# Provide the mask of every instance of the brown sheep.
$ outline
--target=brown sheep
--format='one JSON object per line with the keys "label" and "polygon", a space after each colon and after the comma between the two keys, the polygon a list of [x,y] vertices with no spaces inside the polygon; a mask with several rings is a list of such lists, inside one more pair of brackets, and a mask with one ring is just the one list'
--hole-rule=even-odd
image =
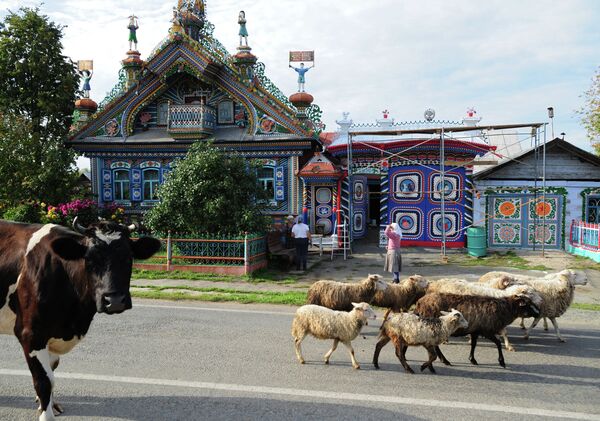
{"label": "brown sheep", "polygon": [[[496,344],[499,356],[498,360],[502,368],[506,366],[504,360],[501,343],[496,336],[497,332],[501,331],[518,317],[537,317],[540,313],[538,308],[529,297],[518,295],[501,298],[495,297],[432,293],[424,296],[416,304],[415,313],[423,317],[439,317],[442,311],[448,311],[453,308],[461,312],[469,324],[468,328],[456,331],[452,336],[460,336],[471,335],[471,348],[469,359],[472,364],[477,365],[474,355],[478,337],[483,336]],[[440,349],[436,346],[436,353],[444,364],[450,365],[449,361],[443,356]]]}
{"label": "brown sheep", "polygon": [[309,289],[307,295],[307,304],[311,304],[323,306],[334,310],[343,311],[351,311],[353,308],[352,302],[360,302],[371,303],[377,290],[384,290],[388,287],[380,275],[370,275],[366,279],[358,283],[347,283],[321,280],[314,283]]}

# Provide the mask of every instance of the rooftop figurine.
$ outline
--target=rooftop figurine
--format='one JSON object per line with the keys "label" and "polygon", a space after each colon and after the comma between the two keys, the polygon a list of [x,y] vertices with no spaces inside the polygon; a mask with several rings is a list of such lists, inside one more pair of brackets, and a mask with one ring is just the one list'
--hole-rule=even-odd
{"label": "rooftop figurine", "polygon": [[305,75],[310,69],[314,67],[314,63],[312,66],[308,67],[304,67],[304,63],[300,63],[299,67],[298,68],[294,67],[290,64],[289,63],[289,67],[296,71],[298,74],[298,80],[297,78],[298,86],[298,92],[305,92],[304,86],[305,82]]}
{"label": "rooftop figurine", "polygon": [[239,33],[240,39],[240,47],[243,45],[242,40],[246,41],[245,42],[245,46],[248,47],[248,38],[247,40],[248,34],[246,24],[247,21],[245,17],[245,13],[243,10],[239,12],[238,20],[238,24],[240,25]]}
{"label": "rooftop figurine", "polygon": [[[129,22],[127,27],[129,30],[129,50],[133,50],[135,49],[137,52],[137,44],[138,40],[137,39],[136,32],[139,27],[138,22],[138,17],[133,14],[129,16]],[[134,45],[134,49],[132,47],[132,42]]]}

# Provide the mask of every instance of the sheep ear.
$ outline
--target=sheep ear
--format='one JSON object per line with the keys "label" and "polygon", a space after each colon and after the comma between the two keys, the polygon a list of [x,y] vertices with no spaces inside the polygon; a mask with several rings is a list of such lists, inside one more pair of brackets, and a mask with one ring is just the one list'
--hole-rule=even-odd
{"label": "sheep ear", "polygon": [[444,316],[449,315],[447,314],[451,314],[449,312],[445,311],[440,311],[440,314]]}
{"label": "sheep ear", "polygon": [[361,307],[359,303],[351,302],[353,303],[351,303],[354,308],[359,308]]}

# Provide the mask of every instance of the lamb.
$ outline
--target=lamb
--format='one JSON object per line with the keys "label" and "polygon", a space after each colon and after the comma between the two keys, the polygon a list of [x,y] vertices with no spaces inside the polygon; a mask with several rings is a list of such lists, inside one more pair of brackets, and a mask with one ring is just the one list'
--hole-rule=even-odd
{"label": "lamb", "polygon": [[[496,344],[498,350],[500,366],[506,367],[502,351],[501,343],[495,335],[518,317],[538,317],[539,309],[528,297],[521,295],[500,298],[475,295],[468,295],[429,293],[416,302],[415,313],[423,317],[439,317],[442,311],[454,308],[461,312],[468,322],[468,328],[455,331],[451,336],[460,336],[471,335],[471,348],[469,359],[472,364],[477,365],[474,353],[479,335],[483,336]],[[437,345],[435,349],[438,356],[444,364],[450,365],[449,361],[442,354],[440,349]]]}
{"label": "lamb", "polygon": [[430,359],[421,366],[421,372],[427,367],[431,373],[435,373],[432,363],[437,358],[435,348],[443,342],[447,341],[448,337],[458,329],[464,329],[468,328],[468,322],[459,311],[453,309],[450,313],[442,311],[440,318],[424,318],[408,313],[399,313],[394,315],[388,320],[384,321],[375,350],[373,358],[373,363],[376,369],[379,369],[378,360],[381,349],[391,340],[395,346],[395,352],[406,372],[415,373],[407,363],[405,355],[408,346],[422,346],[426,348]]}
{"label": "lamb", "polygon": [[320,280],[314,283],[309,289],[307,295],[307,304],[313,304],[323,306],[334,310],[349,311],[353,310],[353,302],[363,302],[370,303],[378,290],[384,290],[388,287],[380,275],[370,275],[366,279],[358,283],[350,284],[341,282]]}
{"label": "lamb", "polygon": [[[532,300],[535,305],[539,308],[542,303],[542,297],[534,288],[527,285],[513,285],[504,290],[495,289],[484,284],[455,279],[442,279],[431,282],[427,290],[428,293],[443,293],[463,295],[480,295],[501,298],[520,294],[526,296]],[[504,327],[499,333],[503,339],[505,346],[508,351],[515,351],[515,349],[510,343],[507,335],[507,331]],[[497,279],[506,282],[509,278],[503,276]]]}
{"label": "lamb", "polygon": [[406,311],[420,298],[425,294],[429,283],[424,277],[415,274],[404,280],[398,284],[392,284],[388,283],[386,289],[377,291],[374,296],[371,305],[388,308],[394,312]]}
{"label": "lamb", "polygon": [[292,323],[292,335],[294,339],[297,358],[301,364],[305,363],[301,349],[301,342],[308,333],[319,339],[333,339],[333,343],[332,347],[324,356],[325,364],[329,364],[329,359],[340,341],[349,349],[353,368],[360,369],[360,364],[356,361],[351,341],[357,337],[368,318],[376,319],[376,314],[366,302],[352,303],[353,309],[349,312],[332,310],[328,308],[316,305],[304,305],[298,309]]}
{"label": "lamb", "polygon": [[[504,286],[508,282],[502,282],[498,283],[497,279],[502,276],[507,276],[511,278],[511,283],[518,283],[528,285],[534,288],[541,296],[543,301],[540,307],[540,315],[536,317],[530,327],[525,332],[524,338],[528,340],[530,330],[534,328],[542,317],[549,318],[554,327],[557,338],[560,342],[565,342],[565,339],[561,336],[556,319],[566,312],[573,300],[574,296],[575,285],[587,282],[587,278],[578,274],[572,270],[567,269],[557,273],[547,275],[543,278],[534,278],[521,275],[508,274],[504,272],[491,272],[481,277],[479,282],[484,282],[498,286]],[[521,325],[524,329],[525,327],[522,319]],[[545,328],[547,331],[547,325],[545,322]]]}

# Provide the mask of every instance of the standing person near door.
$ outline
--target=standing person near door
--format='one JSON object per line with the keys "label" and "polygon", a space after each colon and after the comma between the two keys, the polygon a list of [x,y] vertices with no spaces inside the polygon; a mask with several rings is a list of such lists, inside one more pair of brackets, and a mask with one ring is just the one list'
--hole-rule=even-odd
{"label": "standing person near door", "polygon": [[307,262],[308,244],[311,237],[309,225],[304,224],[302,216],[298,216],[296,224],[292,228],[292,235],[296,249],[296,256],[297,262],[296,264],[297,270],[306,270],[307,266]]}
{"label": "standing person near door", "polygon": [[402,233],[401,229],[397,223],[392,223],[386,227],[385,231],[388,241],[387,251],[384,268],[384,271],[391,272],[393,273],[393,282],[398,284],[402,265],[401,251],[400,249],[401,245]]}

